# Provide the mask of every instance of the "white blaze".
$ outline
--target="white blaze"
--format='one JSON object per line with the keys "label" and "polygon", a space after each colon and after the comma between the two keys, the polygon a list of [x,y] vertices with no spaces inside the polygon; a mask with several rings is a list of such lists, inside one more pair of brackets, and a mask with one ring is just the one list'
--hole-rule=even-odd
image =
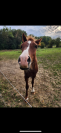
{"label": "white blaze", "polygon": [[25,55],[29,55],[29,49],[31,41],[28,41],[29,45],[26,50],[24,50],[20,56],[24,57]]}
{"label": "white blaze", "polygon": [[28,41],[28,42],[30,46],[31,41]]}

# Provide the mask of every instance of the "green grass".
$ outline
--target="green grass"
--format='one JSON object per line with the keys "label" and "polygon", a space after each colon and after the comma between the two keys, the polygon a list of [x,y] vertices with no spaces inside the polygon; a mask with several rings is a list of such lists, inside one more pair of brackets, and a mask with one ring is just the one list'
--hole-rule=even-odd
{"label": "green grass", "polygon": [[[57,70],[58,72],[60,70],[61,72],[61,48],[46,48],[42,49],[38,48],[36,52],[36,55],[38,59],[38,63],[40,64],[41,63],[45,69],[52,68],[53,70],[53,71]],[[1,60],[5,59],[3,60],[8,59],[18,59],[18,58],[22,51],[20,50],[10,50],[12,51],[8,50],[6,51],[4,50],[0,50],[0,60]],[[56,75],[56,72],[55,73],[54,71],[54,75]]]}
{"label": "green grass", "polygon": [[19,55],[21,54],[21,50],[15,50],[9,51],[11,50],[3,51],[0,50],[0,60],[7,59],[18,59]]}
{"label": "green grass", "polygon": [[[52,71],[58,70],[56,71],[61,71],[61,48],[46,48],[42,49],[38,48],[36,52],[37,60],[38,58],[38,63],[43,65],[44,68],[47,69],[49,68],[50,70],[50,68],[54,70]],[[19,55],[23,52],[22,51],[18,49],[19,50],[10,50],[12,51],[8,50],[7,51],[3,50],[0,50],[0,60],[1,60],[5,59],[3,60],[8,59],[18,59]],[[54,76],[55,75],[58,73],[54,72]]]}
{"label": "green grass", "polygon": [[[47,68],[52,69],[54,70],[52,71],[58,70],[56,71],[61,71],[61,48],[47,48],[43,49],[38,49],[37,53],[38,63],[40,64],[41,63],[45,69],[49,69]],[[54,72],[54,76],[55,75],[58,73]]]}

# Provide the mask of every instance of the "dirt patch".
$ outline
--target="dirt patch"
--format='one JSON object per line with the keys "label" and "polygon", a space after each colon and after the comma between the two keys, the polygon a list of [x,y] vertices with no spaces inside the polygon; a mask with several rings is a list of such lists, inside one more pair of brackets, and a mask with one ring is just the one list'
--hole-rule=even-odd
{"label": "dirt patch", "polygon": [[[40,63],[38,66],[39,69],[38,72],[34,81],[34,85],[35,93],[33,96],[31,93],[32,86],[31,81],[33,79],[29,78],[29,83],[28,81],[29,86],[28,93],[29,103],[34,107],[61,107],[61,85],[56,85],[56,80],[55,80],[53,75],[51,78],[50,74],[51,76],[51,72],[47,70],[43,69],[42,65]],[[20,70],[18,62],[18,60],[1,60],[0,63],[0,69],[10,82],[18,89],[21,94],[25,97],[26,88],[25,87],[26,85],[24,77],[24,71]],[[13,102],[14,100],[17,96],[19,98],[18,101],[20,102],[15,103],[15,106],[14,104],[11,106],[16,107],[17,103],[19,106],[19,108],[21,104],[23,108],[24,107],[27,107],[25,106],[30,107],[26,105],[25,104],[25,103],[23,99],[21,99],[21,97],[12,87],[10,88],[14,91],[12,92],[14,93],[10,92],[12,97],[14,94],[15,93],[16,93],[16,97],[14,95],[14,97]],[[8,106],[11,105],[11,102],[8,102]],[[2,75],[0,72],[0,79]],[[5,80],[4,76],[3,79],[4,80]]]}

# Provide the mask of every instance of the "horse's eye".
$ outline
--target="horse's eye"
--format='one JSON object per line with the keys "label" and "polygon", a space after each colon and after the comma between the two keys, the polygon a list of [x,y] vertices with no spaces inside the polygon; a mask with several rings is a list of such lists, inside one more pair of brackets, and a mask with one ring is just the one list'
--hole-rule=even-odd
{"label": "horse's eye", "polygon": [[35,48],[37,48],[37,45],[35,45]]}

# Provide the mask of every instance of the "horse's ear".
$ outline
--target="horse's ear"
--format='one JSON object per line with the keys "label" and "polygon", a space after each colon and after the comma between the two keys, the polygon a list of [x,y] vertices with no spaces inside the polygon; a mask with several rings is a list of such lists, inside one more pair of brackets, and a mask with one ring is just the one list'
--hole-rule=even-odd
{"label": "horse's ear", "polygon": [[22,39],[23,42],[27,41],[25,34],[23,32]]}
{"label": "horse's ear", "polygon": [[41,41],[42,41],[42,38],[35,41],[38,45]]}

